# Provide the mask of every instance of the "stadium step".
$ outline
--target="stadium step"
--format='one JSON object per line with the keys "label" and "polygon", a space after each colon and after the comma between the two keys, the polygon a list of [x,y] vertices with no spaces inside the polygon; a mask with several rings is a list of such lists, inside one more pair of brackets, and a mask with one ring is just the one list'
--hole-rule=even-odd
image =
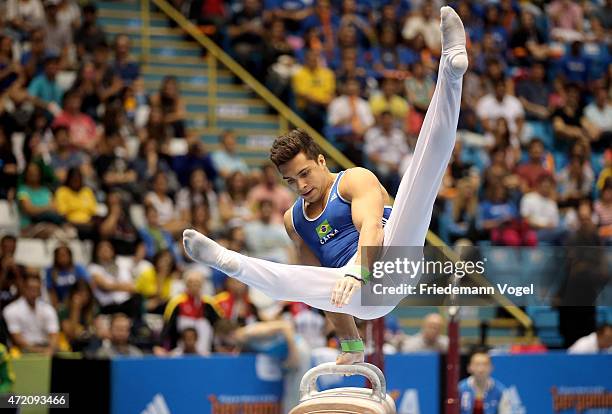
{"label": "stadium step", "polygon": [[[185,39],[182,34],[160,33],[161,34],[152,33],[149,39],[151,46],[156,47],[174,47],[182,49],[190,49],[188,48],[200,49],[200,46],[195,42]],[[143,38],[138,34],[128,32],[127,35],[131,40],[134,45],[141,42]]]}
{"label": "stadium step", "polygon": [[[127,16],[122,16],[119,14],[114,13],[111,15],[105,15],[104,10],[100,10],[99,13],[98,23],[104,27],[108,25],[115,26],[121,26],[125,27],[129,30],[142,27],[142,23],[139,15],[135,17]],[[167,19],[163,17],[159,17],[155,18],[152,16],[150,23],[150,27],[163,28],[167,28],[169,27]],[[127,31],[124,33],[128,33]]]}
{"label": "stadium step", "polygon": [[[149,55],[156,56],[154,55],[176,58],[181,58],[186,57],[193,58],[197,58],[202,56],[201,50],[195,48],[181,49],[175,49],[171,47],[161,46],[163,47],[157,46],[152,46],[149,50]],[[139,43],[133,43],[131,50],[132,54],[139,59],[142,52],[141,44]]]}
{"label": "stadium step", "polygon": [[[218,97],[217,102],[218,105],[240,105],[248,107],[249,109],[256,108],[268,108],[267,104],[259,99],[255,99],[245,98],[241,99],[237,98],[233,99],[219,99]],[[197,105],[202,103],[207,96],[203,94],[204,95],[191,95],[183,96],[183,99],[188,105],[191,104]]]}
{"label": "stadium step", "polygon": [[[103,19],[106,18],[112,18],[128,20],[134,20],[141,21],[141,12],[139,8],[116,8],[116,6],[127,6],[127,2],[108,3],[98,3],[98,17]],[[163,21],[168,24],[168,19],[162,12],[150,11],[149,14],[151,21]]]}
{"label": "stadium step", "polygon": [[[268,115],[268,107],[258,106],[238,105],[231,102],[226,104],[218,102],[217,103],[216,113],[217,117],[222,117],[230,119],[239,118],[249,118],[254,116],[253,120],[258,121],[267,119],[261,117],[272,117],[267,120],[276,121],[276,116]],[[197,103],[187,103],[186,108],[189,113],[200,114],[209,112],[209,106],[205,104],[206,100],[199,99]]]}
{"label": "stadium step", "polygon": [[[272,121],[268,121],[262,120],[254,116],[243,119],[237,118],[217,118],[216,127],[222,129],[227,129],[236,130],[238,129],[250,131],[250,135],[258,135],[270,131],[277,131],[278,122]],[[197,131],[199,128],[207,126],[207,119],[200,114],[188,114],[187,125]]]}
{"label": "stadium step", "polygon": [[[183,42],[188,43],[194,47],[198,47],[196,43],[186,40],[182,32],[171,31],[170,28],[156,27],[150,28],[150,42],[157,42],[165,41],[176,42]],[[130,27],[128,31],[124,28],[117,27],[116,30],[106,32],[114,35],[121,34],[126,34],[131,39],[132,43],[136,43],[142,41],[141,31],[139,27]]]}
{"label": "stadium step", "polygon": [[[151,64],[148,63],[143,67],[143,71],[150,74],[163,75],[173,75],[177,77],[186,77],[184,78],[207,76],[208,74],[208,66],[191,65],[189,66],[180,66],[169,64]],[[217,76],[225,78],[233,78],[231,72],[225,69],[217,69]]]}
{"label": "stadium step", "polygon": [[[167,75],[171,74],[175,76],[179,82],[186,84],[195,85],[204,85],[208,86],[209,82],[208,77],[203,70],[199,75],[176,75],[168,70],[168,73],[153,73],[143,70],[144,78],[146,80],[150,80],[158,83]],[[217,83],[223,85],[230,85],[234,83],[234,78],[230,75],[217,75]]]}
{"label": "stadium step", "polygon": [[[107,34],[115,35],[120,34],[125,34],[137,36],[139,39],[141,36],[141,30],[140,25],[136,26],[130,26],[128,27],[121,25],[106,24],[104,27]],[[166,36],[175,37],[180,36],[181,40],[183,38],[183,34],[182,30],[178,28],[169,27],[165,27],[150,27],[150,34],[154,36]]]}
{"label": "stadium step", "polygon": [[[171,67],[179,68],[188,68],[193,69],[208,70],[208,64],[204,58],[200,56],[194,57],[183,57],[179,60],[173,57],[161,56],[156,55],[154,56],[150,56],[146,63],[149,67],[173,68]],[[225,69],[218,68],[218,70],[223,70]]]}
{"label": "stadium step", "polygon": [[123,1],[119,2],[109,1],[104,2],[97,2],[97,5],[100,9],[110,11],[140,11],[140,2],[136,1]]}

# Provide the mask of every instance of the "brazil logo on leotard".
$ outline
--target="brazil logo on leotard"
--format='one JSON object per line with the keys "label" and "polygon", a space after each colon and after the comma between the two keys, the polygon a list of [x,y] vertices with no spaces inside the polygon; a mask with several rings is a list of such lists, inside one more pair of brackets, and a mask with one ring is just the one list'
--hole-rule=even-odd
{"label": "brazil logo on leotard", "polygon": [[316,231],[319,238],[323,238],[324,237],[333,230],[327,219],[324,221],[318,227],[317,225]]}

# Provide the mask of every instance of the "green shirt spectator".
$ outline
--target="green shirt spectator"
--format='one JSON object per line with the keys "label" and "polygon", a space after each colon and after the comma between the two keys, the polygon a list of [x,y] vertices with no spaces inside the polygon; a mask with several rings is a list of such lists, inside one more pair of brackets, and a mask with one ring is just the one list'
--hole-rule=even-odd
{"label": "green shirt spectator", "polygon": [[12,367],[11,358],[6,346],[0,343],[0,393],[6,393],[11,392],[13,385],[15,381],[15,375]]}

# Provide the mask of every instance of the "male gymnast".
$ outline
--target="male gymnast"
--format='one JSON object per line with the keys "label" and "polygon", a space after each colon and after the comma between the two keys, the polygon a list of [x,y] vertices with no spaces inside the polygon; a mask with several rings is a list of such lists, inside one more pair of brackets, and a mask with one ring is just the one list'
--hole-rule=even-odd
{"label": "male gymnast", "polygon": [[325,311],[335,327],[343,350],[336,362],[340,364],[350,364],[363,361],[364,346],[356,327],[353,316],[363,319],[379,318],[390,312],[396,306],[364,306],[352,296],[363,285],[361,246],[423,246],[431,218],[434,202],[454,147],[461,98],[462,78],[468,66],[465,32],[460,18],[451,7],[441,7],[442,52],[435,91],[425,117],[410,166],[403,175],[392,210],[389,196],[374,174],[367,169],[356,167],[334,174],[329,171],[324,157],[310,136],[302,130],[294,130],[276,139],[270,151],[270,157],[290,187],[299,194],[297,201],[284,215],[285,228],[297,246],[302,265],[281,264],[248,257],[227,249],[194,230],[184,230],[183,237],[184,249],[193,260],[213,267],[278,300],[302,302]]}

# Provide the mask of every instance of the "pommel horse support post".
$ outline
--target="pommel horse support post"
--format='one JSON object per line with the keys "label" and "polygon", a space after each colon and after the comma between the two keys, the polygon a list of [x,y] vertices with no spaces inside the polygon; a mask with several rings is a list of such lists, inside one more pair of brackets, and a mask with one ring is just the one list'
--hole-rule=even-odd
{"label": "pommel horse support post", "polygon": [[[322,364],[309,370],[302,378],[300,386],[300,403],[288,414],[396,414],[395,404],[392,398],[386,394],[386,381],[381,370],[375,365],[364,363],[349,365],[339,365],[332,362]],[[351,387],[337,388],[319,392],[316,387],[316,379],[322,375],[361,375],[366,377],[372,385],[372,389]]]}

